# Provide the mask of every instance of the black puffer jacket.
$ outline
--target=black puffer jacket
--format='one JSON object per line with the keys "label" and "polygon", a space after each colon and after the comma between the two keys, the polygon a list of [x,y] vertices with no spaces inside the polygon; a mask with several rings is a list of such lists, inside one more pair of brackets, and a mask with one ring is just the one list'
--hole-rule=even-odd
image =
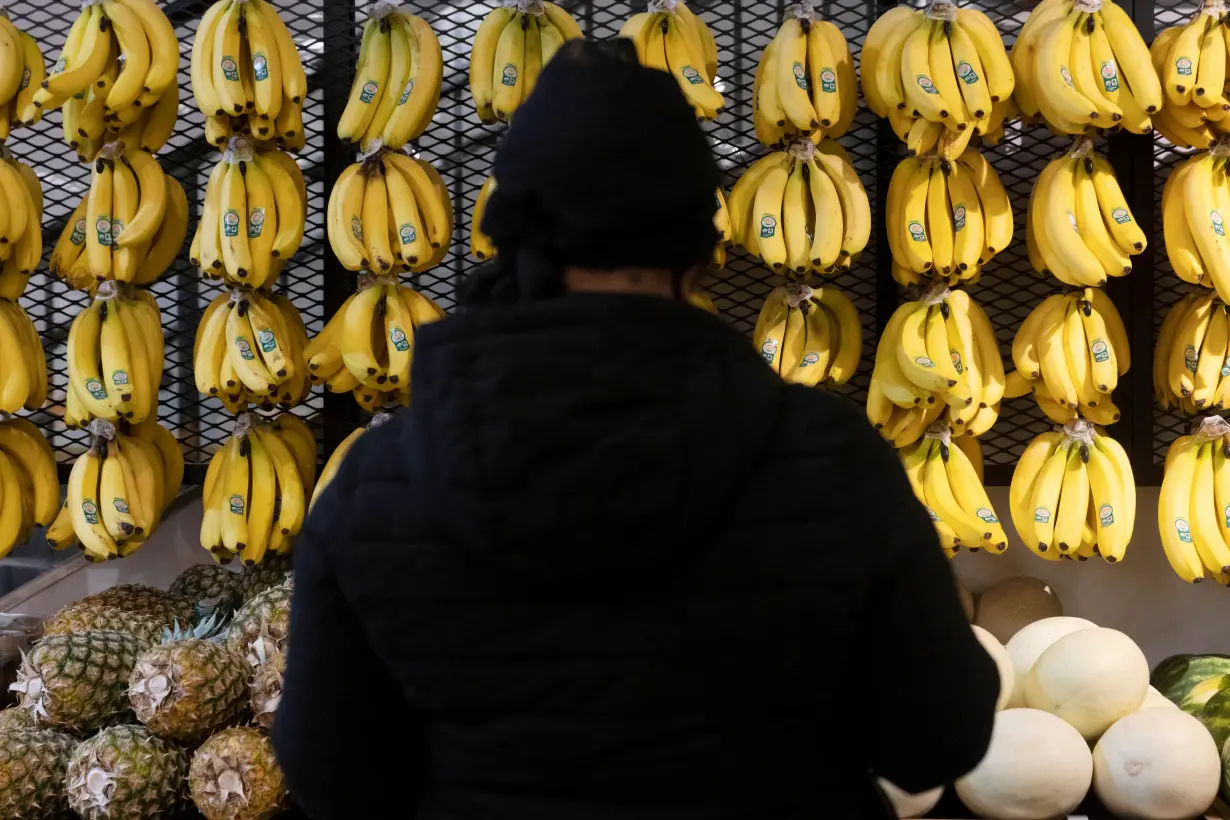
{"label": "black puffer jacket", "polygon": [[951,780],[977,764],[989,739],[997,672],[963,620],[949,567],[892,451],[845,399],[783,384],[724,322],[683,304],[647,297],[577,295],[535,304],[479,309],[424,330],[417,340],[412,411],[363,437],[312,514],[297,545],[289,669],[274,738],[296,799],[316,818],[418,817],[433,820],[770,820],[875,817],[869,770],[916,791]]}

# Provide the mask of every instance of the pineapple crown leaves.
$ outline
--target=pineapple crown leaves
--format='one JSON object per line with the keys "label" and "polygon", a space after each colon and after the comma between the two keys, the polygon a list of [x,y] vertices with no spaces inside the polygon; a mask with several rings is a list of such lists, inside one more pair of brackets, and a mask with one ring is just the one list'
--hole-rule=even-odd
{"label": "pineapple crown leaves", "polygon": [[177,618],[172,626],[164,628],[160,643],[164,644],[189,640],[205,640],[215,643],[220,643],[224,642],[229,621],[229,614],[219,611],[214,611],[205,618],[194,625],[182,626]]}

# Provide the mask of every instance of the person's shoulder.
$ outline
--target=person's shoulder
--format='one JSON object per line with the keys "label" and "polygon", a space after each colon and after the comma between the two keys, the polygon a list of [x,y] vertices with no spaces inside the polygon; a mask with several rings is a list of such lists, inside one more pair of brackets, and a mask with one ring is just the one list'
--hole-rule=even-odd
{"label": "person's shoulder", "polygon": [[778,428],[778,437],[801,452],[812,454],[832,454],[877,444],[882,446],[883,442],[868,421],[863,409],[850,397],[825,390],[793,385],[786,388]]}

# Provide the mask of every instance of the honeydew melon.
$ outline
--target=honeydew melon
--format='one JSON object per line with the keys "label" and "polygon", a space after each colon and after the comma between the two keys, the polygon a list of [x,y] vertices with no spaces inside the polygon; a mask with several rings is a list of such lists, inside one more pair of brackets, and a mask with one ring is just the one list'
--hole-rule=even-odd
{"label": "honeydew melon", "polygon": [[1000,692],[996,702],[996,711],[1002,710],[1006,708],[1011,698],[1015,679],[1012,662],[1005,648],[991,633],[979,626],[973,624],[972,629],[980,643],[994,661],[998,670],[1000,682]]}
{"label": "honeydew melon", "polygon": [[1054,642],[1074,632],[1095,627],[1094,623],[1081,618],[1061,616],[1036,621],[1022,628],[1008,641],[1005,647],[1012,662],[1014,673],[1014,684],[1008,708],[1022,707],[1026,705],[1024,695],[1026,678],[1037,660]]}

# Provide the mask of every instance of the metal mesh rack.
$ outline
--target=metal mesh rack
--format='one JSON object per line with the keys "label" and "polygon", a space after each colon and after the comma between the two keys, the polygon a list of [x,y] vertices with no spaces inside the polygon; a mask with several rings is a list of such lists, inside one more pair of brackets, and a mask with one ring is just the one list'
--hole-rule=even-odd
{"label": "metal mesh rack", "polygon": [[[312,90],[305,107],[307,146],[297,157],[308,181],[309,205],[305,243],[279,279],[279,289],[292,298],[313,335],[353,289],[354,279],[331,255],[324,232],[324,205],[332,182],[355,157],[334,135],[349,90],[362,22],[361,5],[349,0],[276,3],[299,45]],[[479,125],[467,88],[470,44],[480,22],[495,2],[411,0],[402,7],[428,20],[440,39],[445,61],[444,88],[436,118],[415,149],[439,170],[452,192],[456,223],[453,247],[441,265],[408,281],[451,311],[456,287],[478,264],[467,256],[472,208],[504,128]],[[1112,282],[1109,290],[1132,334],[1133,371],[1115,394],[1125,417],[1110,430],[1131,452],[1139,482],[1156,483],[1165,444],[1185,427],[1182,419],[1154,412],[1148,377],[1154,333],[1162,312],[1186,287],[1168,271],[1159,227],[1131,277]],[[190,269],[185,250],[171,271],[152,289],[164,311],[168,363],[160,395],[160,418],[177,433],[189,465],[187,481],[200,481],[209,455],[230,432],[230,418],[216,400],[198,397],[192,380],[191,347],[204,305],[220,291]],[[713,29],[720,53],[719,83],[728,103],[716,122],[705,126],[730,187],[749,163],[767,151],[754,140],[750,92],[757,61],[787,9],[786,0],[692,0],[691,5]],[[890,130],[862,105],[853,127],[842,140],[872,200],[873,240],[852,269],[830,281],[853,299],[863,319],[864,347],[860,371],[840,391],[859,403],[864,399],[879,331],[903,295],[891,278],[887,247],[879,223],[888,179],[904,150]],[[1024,251],[1024,203],[1041,166],[1069,143],[1038,128],[1011,128],[1000,146],[985,149],[1016,205],[1016,239],[969,292],[993,319],[1005,356],[1015,329],[1031,308],[1060,285],[1032,274]],[[58,422],[66,387],[65,342],[69,323],[86,299],[41,273],[33,278],[22,301],[44,337],[52,388],[50,406],[35,415],[64,465],[82,449],[84,437]],[[174,135],[159,157],[164,169],[183,183],[191,204],[190,236],[200,212],[205,178],[218,153],[203,138],[203,119],[192,103],[188,79],[188,48],[207,1],[171,0],[162,4],[182,40],[180,119]],[[45,190],[45,243],[48,250],[88,185],[88,171],[61,140],[58,112],[33,128],[15,131],[8,143],[16,155],[37,169]],[[1153,222],[1164,177],[1181,154],[1157,138],[1118,135],[1097,140],[1097,149],[1111,157],[1139,222]],[[749,335],[762,302],[777,278],[742,251],[730,253],[726,268],[707,285],[721,313]],[[1030,399],[1006,402],[995,428],[983,438],[989,484],[1006,484],[1014,461],[1029,439],[1050,426]],[[17,1],[7,6],[14,21],[38,40],[48,61],[55,59],[78,3]],[[816,10],[842,28],[857,62],[864,34],[878,15],[895,4],[884,0],[815,0]],[[351,396],[322,394],[318,389],[301,411],[320,430],[326,450],[361,420]],[[590,38],[614,37],[625,19],[644,8],[644,2],[561,0]],[[1149,41],[1153,31],[1192,14],[1195,2],[1120,0]],[[970,3],[988,12],[1010,45],[1034,1]]]}

